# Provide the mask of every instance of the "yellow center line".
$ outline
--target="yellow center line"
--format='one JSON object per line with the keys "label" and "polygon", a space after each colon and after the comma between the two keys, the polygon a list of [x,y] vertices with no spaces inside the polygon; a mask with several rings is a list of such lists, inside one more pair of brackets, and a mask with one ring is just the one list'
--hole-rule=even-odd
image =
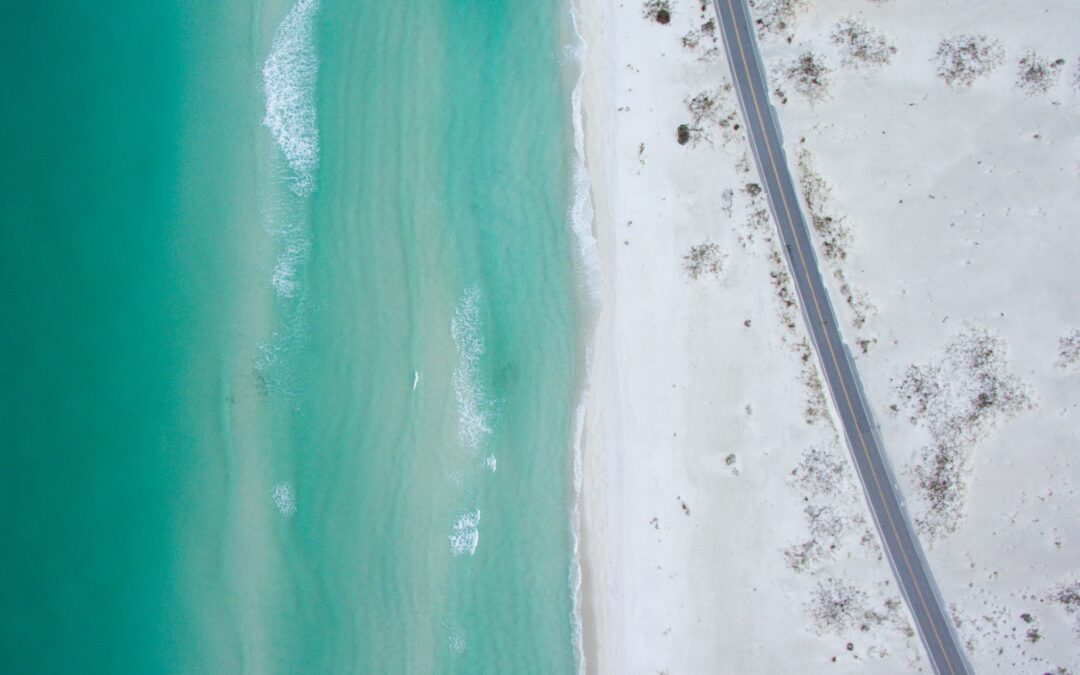
{"label": "yellow center line", "polygon": [[[861,446],[895,538],[900,543],[899,532],[872,461],[848,391],[841,375],[840,367],[815,290],[808,272],[805,256],[798,237],[794,235],[794,220],[786,197],[768,136],[758,99],[753,85],[746,55],[736,20],[736,16],[732,0],[727,0],[735,31],[734,31],[743,67],[750,90],[752,100],[766,146],[770,163],[798,252],[812,300],[819,320],[822,325],[826,343],[851,417],[855,424]],[[944,657],[950,673],[956,675],[949,654],[945,647],[910,561],[902,544],[899,549],[908,572],[914,583],[916,592],[925,613],[930,622],[932,631]]]}

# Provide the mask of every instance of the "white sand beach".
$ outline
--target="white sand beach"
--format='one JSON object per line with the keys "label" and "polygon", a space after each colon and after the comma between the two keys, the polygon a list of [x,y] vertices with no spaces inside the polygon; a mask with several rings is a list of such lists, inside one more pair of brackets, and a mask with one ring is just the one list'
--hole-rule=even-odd
{"label": "white sand beach", "polygon": [[[877,540],[858,482],[824,396],[744,135],[719,36],[709,30],[713,5],[673,0],[668,25],[655,21],[640,2],[578,2],[587,49],[584,97],[586,150],[604,278],[603,304],[592,352],[591,391],[583,445],[582,534],[584,641],[588,673],[797,672],[930,672]],[[1080,15],[1071,2],[1041,2],[1039,11],[1017,4],[839,1],[814,6],[758,0],[757,16],[785,3],[797,8],[761,41],[791,162],[811,190],[812,208],[822,219],[818,251],[889,452],[938,581],[977,672],[1049,672],[1078,669],[1078,607],[1066,601],[1077,570],[1075,467],[1080,365],[1059,353],[1080,323],[1077,209],[1080,205],[1076,28]],[[999,64],[971,83],[948,85],[935,72],[935,52],[943,37],[967,32],[1000,41]],[[1046,58],[1052,82],[1045,93],[1017,86],[1019,63],[1029,49]],[[808,49],[826,67],[824,92],[802,86],[785,72]],[[950,492],[934,511],[927,482],[938,448],[950,453]],[[831,37],[848,16],[860,37],[867,26],[886,38],[853,56],[849,44]]]}

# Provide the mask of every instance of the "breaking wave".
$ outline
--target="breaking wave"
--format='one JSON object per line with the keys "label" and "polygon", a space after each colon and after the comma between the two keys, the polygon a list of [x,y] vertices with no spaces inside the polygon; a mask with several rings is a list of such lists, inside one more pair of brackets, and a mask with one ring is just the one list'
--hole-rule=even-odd
{"label": "breaking wave", "polygon": [[[598,304],[602,300],[603,282],[601,264],[597,242],[593,233],[594,211],[591,192],[592,186],[586,163],[583,100],[587,43],[580,29],[577,0],[571,1],[571,16],[576,42],[571,48],[571,53],[578,70],[578,78],[571,95],[574,136],[575,164],[573,182],[574,193],[570,211],[571,225],[577,239],[579,263],[588,300]],[[588,375],[591,371],[591,349],[586,348],[584,367],[586,376],[574,417],[572,458],[573,504],[571,512],[572,556],[570,574],[572,605],[572,641],[579,675],[588,672],[583,644],[581,533],[581,506],[583,479],[582,445],[590,393]]]}
{"label": "breaking wave", "polygon": [[479,541],[478,525],[480,518],[480,510],[476,509],[461,514],[454,523],[453,532],[449,538],[452,555],[457,556],[465,554],[474,555]]}
{"label": "breaking wave", "polygon": [[585,56],[587,52],[587,45],[579,28],[576,7],[572,6],[571,16],[577,41],[570,49],[571,56],[579,71],[578,78],[571,96],[571,109],[573,119],[575,159],[573,181],[573,198],[569,214],[572,229],[577,240],[579,265],[588,299],[594,302],[600,302],[602,291],[602,274],[597,242],[593,233],[594,210],[591,195],[591,178],[586,165],[583,102],[583,89],[585,77]]}
{"label": "breaking wave", "polygon": [[458,365],[453,374],[452,383],[459,410],[458,436],[469,450],[478,450],[491,432],[489,406],[485,392],[479,382],[480,360],[484,352],[484,343],[480,328],[480,291],[476,286],[466,288],[456,307],[451,323],[451,334],[458,351]]}
{"label": "breaking wave", "polygon": [[300,197],[308,196],[315,188],[315,175],[319,161],[319,137],[315,101],[315,89],[318,64],[314,44],[314,18],[319,6],[319,0],[298,0],[278,27],[262,71],[265,97],[265,114],[262,123],[268,127],[293,173],[291,188]]}
{"label": "breaking wave", "polygon": [[302,240],[287,245],[285,249],[277,258],[272,278],[272,284],[278,296],[284,298],[293,298],[297,296],[300,286],[297,272],[307,259],[310,246],[307,242]]}
{"label": "breaking wave", "polygon": [[[587,389],[582,394],[574,415],[572,461],[573,473],[572,477],[574,498],[571,513],[571,522],[572,554],[570,580],[572,603],[572,644],[578,663],[578,673],[583,674],[587,672],[584,652],[582,606],[582,571],[580,546],[581,540],[581,496],[583,480],[582,445],[586,413],[588,408],[589,393]],[[587,355],[586,362],[590,360]]]}

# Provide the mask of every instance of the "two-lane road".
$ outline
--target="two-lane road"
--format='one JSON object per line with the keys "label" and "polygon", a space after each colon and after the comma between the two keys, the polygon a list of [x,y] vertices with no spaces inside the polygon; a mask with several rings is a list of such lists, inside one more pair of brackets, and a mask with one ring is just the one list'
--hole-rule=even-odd
{"label": "two-lane road", "polygon": [[720,24],[731,72],[757,166],[785,249],[806,322],[870,508],[885,551],[904,598],[910,610],[932,666],[938,675],[960,675],[972,673],[906,512],[848,351],[842,340],[836,316],[829,301],[783,148],[778,122],[770,104],[764,70],[758,50],[752,18],[745,0],[713,0]]}

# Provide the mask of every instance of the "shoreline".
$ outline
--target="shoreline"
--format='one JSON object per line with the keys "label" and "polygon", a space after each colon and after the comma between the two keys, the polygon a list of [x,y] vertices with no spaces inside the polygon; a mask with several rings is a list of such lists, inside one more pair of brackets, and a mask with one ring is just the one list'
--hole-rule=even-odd
{"label": "shoreline", "polygon": [[584,459],[585,435],[594,392],[593,357],[597,350],[600,320],[606,305],[603,265],[597,240],[593,175],[588,160],[587,114],[584,105],[587,86],[589,55],[589,42],[583,32],[579,0],[567,0],[574,43],[571,48],[577,72],[570,98],[575,162],[573,168],[571,205],[569,211],[572,234],[576,241],[580,300],[579,325],[579,339],[584,348],[580,352],[578,367],[580,373],[572,421],[571,456],[571,484],[573,492],[571,511],[572,558],[571,583],[573,615],[572,638],[578,673],[582,675],[588,672],[588,664],[595,661],[588,646],[595,644],[595,631],[591,630],[590,604],[584,594],[591,585],[584,497]]}
{"label": "shoreline", "polygon": [[600,421],[606,402],[611,402],[614,392],[606,392],[608,377],[617,378],[609,340],[612,311],[615,305],[612,278],[614,263],[611,248],[612,235],[607,207],[606,164],[600,160],[605,146],[597,140],[607,134],[600,105],[603,68],[599,60],[606,46],[595,30],[600,4],[569,0],[577,40],[580,75],[574,95],[575,150],[589,181],[587,196],[589,207],[587,226],[597,267],[596,276],[585,279],[596,284],[585,289],[584,368],[574,442],[576,549],[578,615],[579,673],[598,672],[606,657],[602,636],[606,628],[603,593],[608,584],[604,571],[605,487],[601,479],[603,468],[598,451],[602,446]]}

